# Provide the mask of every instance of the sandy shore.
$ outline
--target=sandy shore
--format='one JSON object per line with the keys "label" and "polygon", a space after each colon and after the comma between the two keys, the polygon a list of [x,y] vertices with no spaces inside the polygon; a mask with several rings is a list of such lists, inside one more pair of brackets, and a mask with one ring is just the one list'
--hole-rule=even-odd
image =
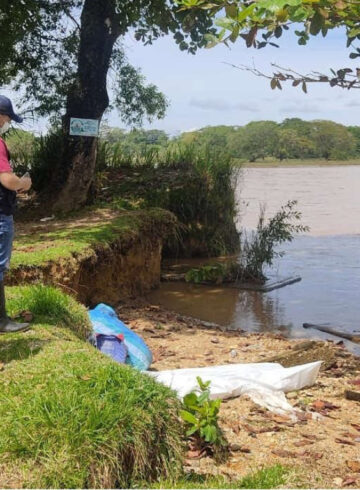
{"label": "sandy shore", "polygon": [[[345,350],[342,343],[295,340],[286,339],[280,335],[258,334],[246,334],[242,332],[227,332],[205,326],[203,322],[165,310],[141,300],[120,305],[117,309],[120,318],[145,339],[154,354],[153,370],[160,370],[237,363],[262,362],[275,359],[285,366],[320,360],[324,362],[315,386],[287,394],[288,401],[299,411],[297,423],[286,417],[275,415],[256,405],[247,396],[223,401],[220,413],[221,426],[231,446],[230,456],[225,463],[217,466],[211,458],[191,459],[186,460],[187,468],[202,473],[223,474],[230,478],[238,478],[256,469],[278,463],[292,468],[288,487],[329,488],[360,487],[360,402],[345,399],[344,389],[360,391],[360,360]],[[320,413],[320,419],[316,420],[311,416],[315,412]]]}

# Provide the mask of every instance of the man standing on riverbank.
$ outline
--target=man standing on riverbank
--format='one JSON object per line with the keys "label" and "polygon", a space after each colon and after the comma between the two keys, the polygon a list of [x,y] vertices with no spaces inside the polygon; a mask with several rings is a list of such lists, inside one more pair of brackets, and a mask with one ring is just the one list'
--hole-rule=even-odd
{"label": "man standing on riverbank", "polygon": [[[4,286],[4,273],[8,270],[11,256],[14,229],[13,222],[13,215],[16,205],[16,198],[17,192],[24,192],[29,190],[31,186],[31,178],[26,176],[19,178],[13,173],[10,162],[10,156],[9,151],[4,140],[0,136],[0,334],[11,333],[25,330],[29,328],[29,323],[18,323],[14,322],[7,316]],[[0,135],[4,134],[9,128],[12,120],[20,124],[24,120],[14,112],[11,101],[6,97],[0,95]]]}

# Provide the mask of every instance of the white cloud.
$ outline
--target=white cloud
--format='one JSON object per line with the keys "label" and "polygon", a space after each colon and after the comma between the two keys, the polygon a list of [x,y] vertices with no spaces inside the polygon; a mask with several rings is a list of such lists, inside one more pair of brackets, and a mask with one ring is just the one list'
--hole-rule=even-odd
{"label": "white cloud", "polygon": [[289,103],[280,107],[279,111],[284,114],[315,114],[323,112],[321,108],[315,104],[313,104],[310,102],[302,102],[296,103],[293,101]]}
{"label": "white cloud", "polygon": [[360,105],[360,99],[358,100],[354,100],[356,99],[348,101],[344,105],[347,107],[359,107]]}
{"label": "white cloud", "polygon": [[190,101],[190,105],[204,110],[213,111],[218,111],[222,112],[227,111],[236,111],[259,112],[257,105],[250,102],[237,102],[233,104],[224,99],[208,98],[204,99],[193,97]]}

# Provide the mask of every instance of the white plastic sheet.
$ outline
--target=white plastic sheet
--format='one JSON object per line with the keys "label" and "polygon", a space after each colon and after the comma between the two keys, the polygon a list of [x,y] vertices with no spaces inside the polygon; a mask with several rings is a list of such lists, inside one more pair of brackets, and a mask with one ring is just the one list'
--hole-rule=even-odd
{"label": "white plastic sheet", "polygon": [[287,401],[284,393],[300,389],[314,384],[321,365],[321,360],[312,363],[286,368],[277,363],[232,364],[199,368],[179,369],[156,372],[146,371],[149,375],[153,376],[156,380],[168,386],[177,392],[181,399],[187,394],[198,389],[196,377],[200,376],[203,381],[211,381],[210,388],[210,395],[212,399],[220,398],[225,399],[240,396],[246,394],[255,402],[274,412],[282,414],[293,412],[293,408]]}

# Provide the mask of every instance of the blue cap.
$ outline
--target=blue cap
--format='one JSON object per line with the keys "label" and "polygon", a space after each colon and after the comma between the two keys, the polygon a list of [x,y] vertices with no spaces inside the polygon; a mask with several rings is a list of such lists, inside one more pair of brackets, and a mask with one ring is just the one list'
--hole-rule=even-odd
{"label": "blue cap", "polygon": [[22,123],[23,122],[23,118],[18,115],[14,112],[11,100],[5,96],[1,95],[0,96],[0,114],[9,116],[11,119],[18,123]]}

